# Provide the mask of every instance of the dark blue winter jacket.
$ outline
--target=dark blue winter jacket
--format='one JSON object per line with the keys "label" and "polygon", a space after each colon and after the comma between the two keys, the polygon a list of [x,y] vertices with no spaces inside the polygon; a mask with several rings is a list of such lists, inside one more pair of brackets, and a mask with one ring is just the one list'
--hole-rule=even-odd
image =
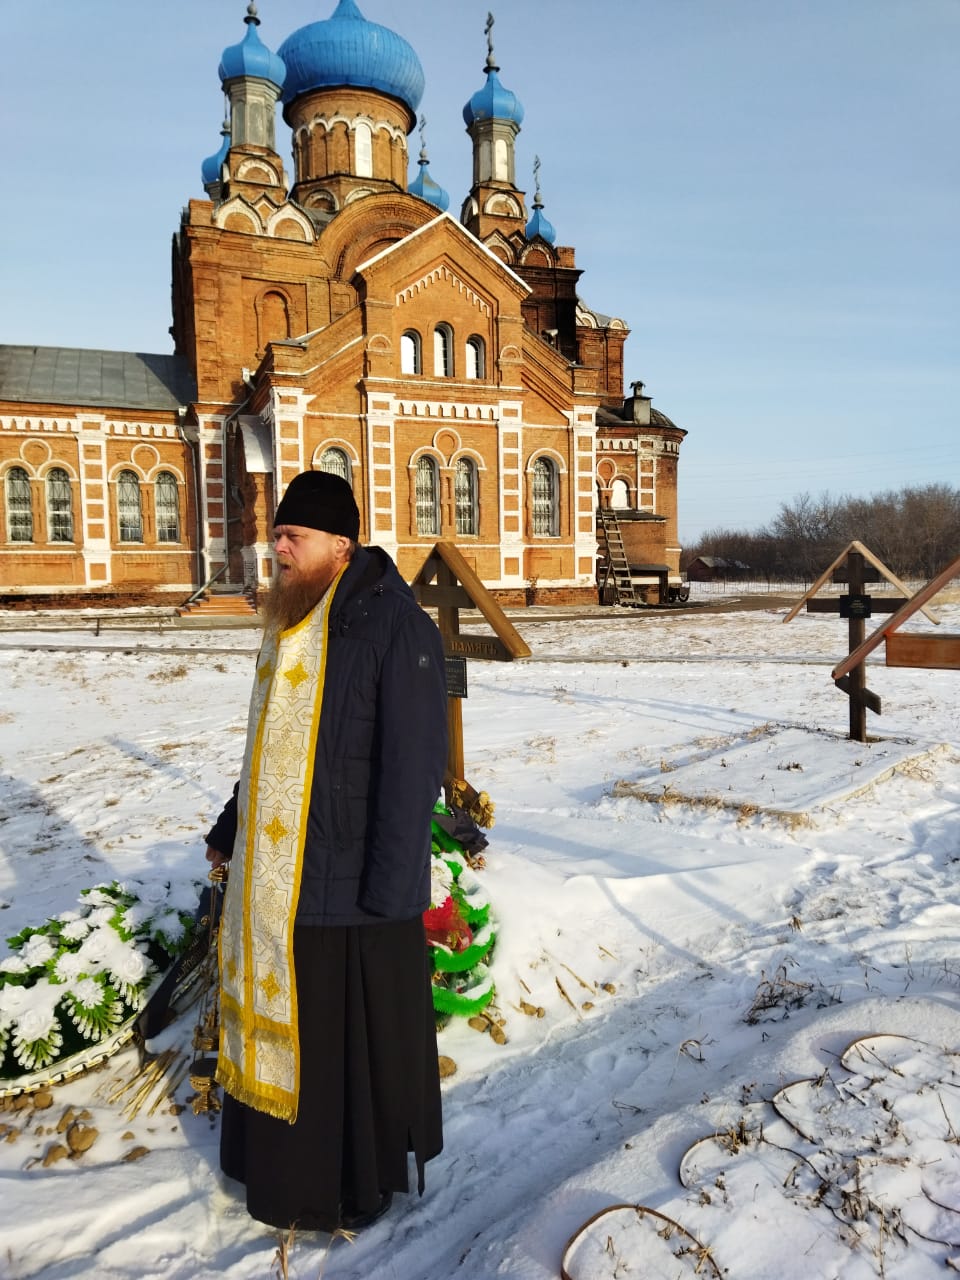
{"label": "dark blue winter jacket", "polygon": [[[417,603],[387,553],[376,547],[358,548],[337,586],[329,616],[329,642],[297,917],[300,925],[350,925],[414,917],[429,907],[431,811],[440,793],[447,755],[447,712],[444,661],[439,631]],[[237,823],[235,792],[206,839],[220,852],[232,852]]]}

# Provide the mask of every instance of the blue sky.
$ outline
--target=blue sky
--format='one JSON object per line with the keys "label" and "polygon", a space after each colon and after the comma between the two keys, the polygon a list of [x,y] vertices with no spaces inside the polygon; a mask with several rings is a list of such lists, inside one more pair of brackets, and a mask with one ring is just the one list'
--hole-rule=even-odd
{"label": "blue sky", "polygon": [[[681,452],[680,533],[686,543],[713,527],[758,528],[801,491],[862,494],[936,482],[960,483],[960,162],[959,0],[513,0],[495,12],[495,51],[503,83],[519,96],[527,112],[517,146],[518,180],[533,198],[533,155],[540,155],[544,206],[562,244],[575,245],[586,303],[629,323],[626,380],[642,378],[657,407],[690,432]],[[243,37],[245,0],[48,0],[5,7],[6,67],[0,89],[6,177],[0,211],[3,280],[0,342],[169,351],[170,240],[188,198],[203,198],[199,163],[218,148],[223,103],[216,69],[222,49]],[[425,112],[432,173],[458,209],[471,181],[471,152],[461,115],[463,103],[482,85],[488,0],[358,0],[365,16],[399,30],[418,51],[426,75]],[[335,0],[260,0],[261,38],[274,49],[300,25],[330,16]],[[289,163],[288,130],[278,118],[279,148]]]}

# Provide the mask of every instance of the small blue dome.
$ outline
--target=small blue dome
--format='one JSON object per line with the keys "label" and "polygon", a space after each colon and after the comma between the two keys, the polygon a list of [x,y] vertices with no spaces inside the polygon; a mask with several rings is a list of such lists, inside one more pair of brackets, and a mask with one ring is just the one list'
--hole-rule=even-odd
{"label": "small blue dome", "polygon": [[224,50],[219,67],[219,75],[222,83],[242,77],[259,78],[282,88],[286,75],[286,68],[282,60],[261,42],[256,29],[259,24],[255,6],[251,3],[248,7],[246,35],[241,42]]}
{"label": "small blue dome", "polygon": [[551,245],[555,243],[556,235],[554,227],[544,215],[542,211],[542,205],[535,203],[533,215],[526,225],[525,232],[526,239],[531,240],[538,236]]}
{"label": "small blue dome", "polygon": [[410,184],[408,189],[410,193],[434,205],[442,211],[447,211],[450,201],[448,192],[433,180],[429,172],[427,160],[420,160],[420,171],[414,182]]}
{"label": "small blue dome", "polygon": [[224,121],[224,127],[221,131],[223,138],[221,146],[217,153],[206,158],[201,164],[202,185],[206,188],[210,183],[220,182],[222,166],[226,159],[230,149],[230,132],[228,123]]}
{"label": "small blue dome", "polygon": [[476,121],[495,119],[509,120],[519,125],[524,117],[524,109],[515,94],[502,85],[496,73],[497,68],[489,68],[485,85],[473,95],[463,110],[463,118],[468,127]]}
{"label": "small blue dome", "polygon": [[353,0],[340,0],[330,19],[310,24],[294,32],[281,45],[279,53],[287,68],[287,77],[281,101],[288,103],[310,89],[347,85],[378,90],[400,100],[415,114],[424,90],[424,74],[418,57],[408,42],[390,29],[366,20]]}

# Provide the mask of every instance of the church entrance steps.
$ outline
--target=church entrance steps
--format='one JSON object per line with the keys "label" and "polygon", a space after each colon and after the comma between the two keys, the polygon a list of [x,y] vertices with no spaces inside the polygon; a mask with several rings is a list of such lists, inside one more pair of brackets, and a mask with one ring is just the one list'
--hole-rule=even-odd
{"label": "church entrance steps", "polygon": [[208,592],[190,603],[180,607],[176,611],[179,617],[203,618],[226,617],[256,617],[256,610],[248,595],[240,590],[225,591],[221,589]]}

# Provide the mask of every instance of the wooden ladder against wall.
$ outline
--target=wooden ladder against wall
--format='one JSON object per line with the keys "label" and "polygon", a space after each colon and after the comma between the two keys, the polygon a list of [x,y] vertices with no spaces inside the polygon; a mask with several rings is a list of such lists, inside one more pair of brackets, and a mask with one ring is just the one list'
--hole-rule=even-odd
{"label": "wooden ladder against wall", "polygon": [[605,555],[607,567],[601,587],[612,577],[616,604],[639,608],[640,602],[635,591],[623,543],[619,521],[614,510],[610,508],[600,507],[598,511],[598,533],[601,535],[598,540]]}

